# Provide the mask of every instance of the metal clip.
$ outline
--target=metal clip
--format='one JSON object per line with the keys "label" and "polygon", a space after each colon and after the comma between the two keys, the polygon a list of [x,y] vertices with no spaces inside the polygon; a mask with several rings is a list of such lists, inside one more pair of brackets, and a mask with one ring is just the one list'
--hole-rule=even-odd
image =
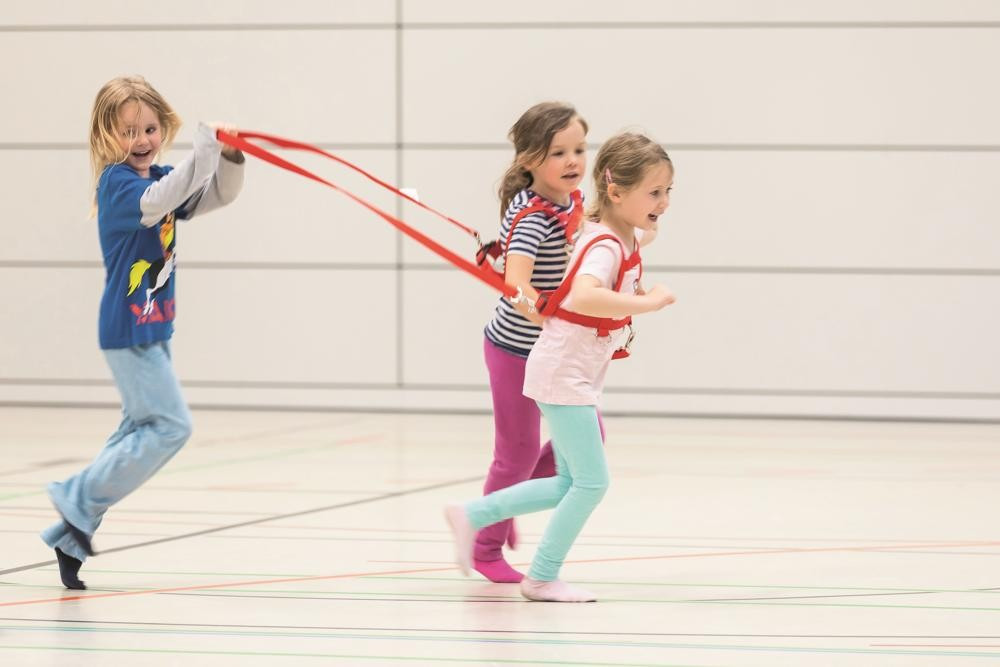
{"label": "metal clip", "polygon": [[621,349],[623,349],[627,352],[630,352],[630,349],[635,337],[635,331],[631,324],[627,324],[628,332],[629,330],[628,336],[624,345]]}
{"label": "metal clip", "polygon": [[511,304],[516,305],[523,303],[527,304],[530,313],[536,313],[536,306],[535,302],[527,297],[523,292],[522,288],[518,286],[516,294],[514,296],[508,297]]}

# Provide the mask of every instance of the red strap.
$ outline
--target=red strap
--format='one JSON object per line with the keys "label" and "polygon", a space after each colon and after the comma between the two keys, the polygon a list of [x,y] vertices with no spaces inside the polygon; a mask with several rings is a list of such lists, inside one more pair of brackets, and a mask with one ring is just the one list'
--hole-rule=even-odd
{"label": "red strap", "polygon": [[474,264],[436,242],[396,217],[384,211],[362,198],[339,186],[248,141],[247,138],[258,138],[282,147],[305,150],[323,155],[355,170],[377,183],[429,211],[453,223],[478,237],[475,231],[419,202],[341,158],[309,145],[260,133],[239,131],[235,134],[230,134],[218,129],[217,138],[221,142],[250,154],[274,165],[323,184],[341,193],[379,216],[404,233],[454,265],[490,285],[505,295],[511,297],[517,295],[517,289],[505,284],[500,276],[479,270]]}
{"label": "red strap", "polygon": [[598,243],[609,240],[618,244],[622,252],[622,259],[612,290],[619,291],[625,272],[639,264],[641,273],[641,259],[637,246],[631,256],[626,259],[624,247],[619,239],[611,234],[601,234],[591,239],[577,256],[576,260],[567,272],[560,285],[548,298],[545,308],[555,310],[568,294],[572,287],[572,283],[585,255]]}
{"label": "red strap", "polygon": [[564,309],[560,307],[552,315],[556,317],[585,327],[597,329],[599,337],[606,337],[610,332],[623,328],[631,323],[631,315],[621,319],[603,318],[585,315]]}
{"label": "red strap", "polygon": [[544,212],[551,218],[556,218],[564,228],[567,239],[567,243],[571,245],[574,241],[583,214],[582,199],[582,193],[579,189],[570,194],[572,205],[570,212],[561,212],[546,204],[543,198],[536,196],[531,201],[532,206],[521,210],[514,219],[508,234],[507,243],[508,247],[512,237],[513,227],[524,217],[530,213],[539,211]]}
{"label": "red strap", "polygon": [[511,223],[503,249],[505,259],[510,246],[515,228],[520,221],[525,217],[533,213],[540,212],[544,213],[549,217],[554,217],[557,215],[555,211],[541,202],[539,198],[533,198],[532,202],[538,202],[519,211]]}
{"label": "red strap", "polygon": [[565,214],[559,214],[565,217],[564,223],[567,242],[572,245],[575,241],[576,234],[579,228],[579,224],[583,217],[582,194],[581,190],[576,190],[570,195],[573,202],[573,209],[567,217]]}
{"label": "red strap", "polygon": [[[370,173],[357,165],[339,156],[312,145],[285,138],[258,132],[239,130],[237,136],[244,139],[258,139],[283,148],[301,150],[321,155],[342,165],[360,174],[369,180],[435,215],[453,224],[479,240],[478,232],[449,216],[425,204]],[[230,143],[223,139],[222,135],[226,133],[220,132],[218,138],[223,143]],[[261,158],[276,164],[278,164],[266,158]]]}
{"label": "red strap", "polygon": [[623,328],[631,323],[631,316],[620,319],[594,317],[563,309],[559,306],[572,289],[572,283],[586,254],[598,243],[610,240],[618,244],[622,252],[622,258],[612,290],[619,292],[626,272],[638,265],[641,277],[642,268],[640,252],[637,244],[632,254],[626,258],[624,246],[618,238],[611,234],[600,234],[589,241],[580,252],[559,286],[555,291],[547,294],[538,311],[543,315],[551,315],[584,326],[597,329],[600,337],[607,336],[609,332]]}
{"label": "red strap", "polygon": [[532,198],[529,202],[530,206],[520,210],[512,221],[507,236],[503,251],[505,260],[510,246],[515,228],[522,219],[533,213],[540,212],[545,213],[548,218],[556,218],[563,225],[568,244],[572,244],[582,216],[582,194],[579,189],[571,193],[572,211],[568,213],[558,211],[554,208],[546,204],[542,198],[537,196]]}

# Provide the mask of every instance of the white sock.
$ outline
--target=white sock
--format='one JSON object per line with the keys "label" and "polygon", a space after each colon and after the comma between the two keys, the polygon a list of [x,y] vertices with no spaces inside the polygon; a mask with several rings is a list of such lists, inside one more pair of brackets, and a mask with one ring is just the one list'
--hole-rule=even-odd
{"label": "white sock", "polygon": [[536,580],[526,576],[521,583],[521,593],[527,599],[537,601],[560,602],[594,602],[598,599],[594,594],[584,589],[572,586],[560,580],[548,581]]}

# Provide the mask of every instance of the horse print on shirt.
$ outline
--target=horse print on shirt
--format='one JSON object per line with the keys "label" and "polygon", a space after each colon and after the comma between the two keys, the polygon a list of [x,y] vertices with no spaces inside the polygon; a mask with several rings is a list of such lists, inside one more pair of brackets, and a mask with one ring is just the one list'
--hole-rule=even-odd
{"label": "horse print on shirt", "polygon": [[[156,295],[164,289],[171,278],[176,265],[175,240],[174,236],[175,220],[174,213],[169,213],[159,225],[159,237],[163,255],[152,262],[145,259],[139,259],[132,264],[129,275],[129,288],[127,296],[131,296],[145,281],[146,285],[146,298],[144,306],[140,309],[136,304],[131,307],[141,322],[171,320],[172,316],[164,318],[156,302]],[[171,312],[170,304],[165,304]]]}

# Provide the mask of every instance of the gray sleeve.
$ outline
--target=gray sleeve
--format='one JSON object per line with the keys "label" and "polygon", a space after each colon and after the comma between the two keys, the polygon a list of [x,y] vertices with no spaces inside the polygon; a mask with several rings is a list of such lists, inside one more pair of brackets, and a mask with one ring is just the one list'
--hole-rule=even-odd
{"label": "gray sleeve", "polygon": [[245,158],[241,152],[234,158],[222,157],[219,161],[217,170],[209,182],[200,191],[195,193],[185,207],[188,217],[204,214],[228,204],[235,200],[242,188],[244,180],[244,168]]}
{"label": "gray sleeve", "polygon": [[153,226],[168,213],[178,208],[196,193],[203,189],[215,173],[219,162],[221,147],[216,139],[214,129],[200,123],[195,134],[192,154],[177,164],[171,172],[148,187],[140,200],[141,224],[148,227]]}

